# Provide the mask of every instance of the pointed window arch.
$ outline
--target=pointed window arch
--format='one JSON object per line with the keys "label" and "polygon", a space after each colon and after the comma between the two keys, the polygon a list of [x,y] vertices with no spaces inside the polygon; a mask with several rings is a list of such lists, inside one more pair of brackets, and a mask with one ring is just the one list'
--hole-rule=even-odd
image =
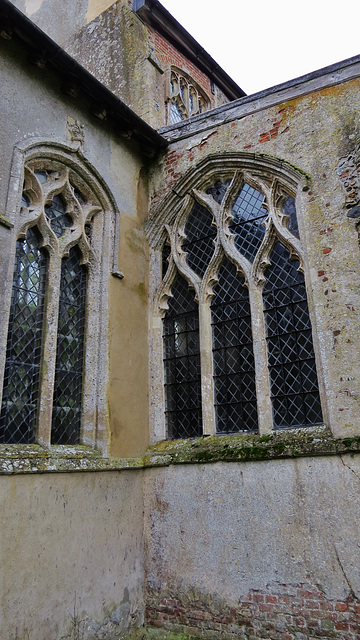
{"label": "pointed window arch", "polygon": [[[71,150],[44,145],[31,147],[24,152],[23,185],[13,229],[17,237],[13,285],[9,297],[10,314],[4,313],[4,319],[8,325],[6,357],[0,361],[2,404],[0,423],[0,441],[6,443],[27,443],[40,442],[59,445],[96,444],[106,450],[109,434],[106,411],[103,406],[107,381],[107,294],[106,277],[116,270],[111,238],[116,235],[116,210],[112,200],[95,171]],[[2,346],[0,357],[6,351]]]}
{"label": "pointed window arch", "polygon": [[[186,197],[175,218],[166,227],[167,267],[157,292],[156,305],[165,322],[177,293],[173,286],[175,272],[184,277],[194,291],[198,307],[202,423],[201,434],[219,434],[256,431],[266,433],[272,429],[303,427],[322,423],[322,415],[311,324],[303,269],[304,253],[299,231],[295,201],[296,188],[287,180],[263,178],[257,166],[255,171],[230,169],[212,177],[208,174]],[[166,437],[174,437],[168,428]],[[181,412],[175,402],[174,411]]]}
{"label": "pointed window arch", "polygon": [[167,124],[175,124],[180,121],[202,113],[210,108],[210,101],[208,97],[196,82],[184,71],[175,67],[171,67],[171,71],[169,87],[169,96],[166,103],[167,109]]}

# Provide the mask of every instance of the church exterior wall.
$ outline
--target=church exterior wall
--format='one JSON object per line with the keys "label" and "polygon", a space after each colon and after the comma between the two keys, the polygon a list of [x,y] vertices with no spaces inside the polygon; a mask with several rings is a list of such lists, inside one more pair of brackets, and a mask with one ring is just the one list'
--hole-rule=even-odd
{"label": "church exterior wall", "polygon": [[140,473],[115,471],[102,473],[61,473],[0,477],[1,544],[0,549],[2,598],[0,633],[3,640],[62,640],[117,638],[133,625],[142,623],[144,612],[143,591],[144,569],[143,565],[142,480]]}
{"label": "church exterior wall", "polygon": [[313,457],[255,462],[184,465],[148,472],[145,487],[147,594],[147,621],[150,627],[207,638],[270,638],[274,640],[304,640],[310,638],[357,638],[359,633],[359,547],[356,527],[360,506],[358,498],[359,474],[359,456],[344,455],[337,457]]}
{"label": "church exterior wall", "polygon": [[[357,219],[346,216],[350,208],[359,198],[357,171],[349,166],[353,161],[358,169],[358,138],[359,80],[356,78],[340,85],[325,87],[298,98],[292,95],[290,87],[287,99],[282,100],[282,93],[272,96],[240,100],[231,105],[232,111],[228,111],[228,106],[213,112],[208,118],[197,117],[195,121],[162,130],[171,142],[168,153],[157,167],[152,177],[152,211],[148,227],[150,241],[154,248],[162,225],[161,216],[168,216],[167,223],[171,220],[171,213],[201,180],[210,180],[212,165],[220,171],[223,157],[224,173],[232,163],[256,159],[261,163],[261,157],[277,159],[302,173],[306,183],[297,191],[297,205],[300,233],[306,257],[304,265],[310,311],[313,316],[314,341],[318,356],[318,374],[323,402],[324,419],[337,438],[359,434],[358,420],[360,383],[358,373],[358,339],[360,328],[357,310],[359,306],[356,275],[359,269],[359,252]],[[346,176],[351,176],[353,192],[349,200]],[[273,97],[275,104],[271,107],[267,102]],[[156,274],[153,287],[157,287]],[[266,178],[266,168],[262,177]]]}
{"label": "church exterior wall", "polygon": [[[329,456],[309,450],[296,460],[280,460],[232,463],[225,453],[232,444],[224,444],[222,462],[194,466],[195,459],[213,461],[213,438],[204,438],[190,463],[148,472],[145,493],[146,514],[147,622],[152,630],[149,637],[162,637],[163,630],[190,637],[295,640],[342,638],[355,640],[359,634],[359,587],[356,571],[359,540],[357,525],[358,454]],[[158,308],[160,250],[166,236],[177,243],[171,227],[182,206],[190,208],[191,197],[205,204],[204,192],[216,178],[230,179],[230,167],[250,173],[255,162],[258,177],[270,183],[273,179],[266,167],[274,160],[280,169],[299,172],[296,204],[301,240],[305,251],[304,268],[312,323],[324,422],[338,441],[348,442],[359,439],[359,355],[358,289],[359,253],[357,219],[350,216],[359,200],[358,62],[344,70],[339,68],[326,74],[246,98],[185,123],[161,129],[171,144],[165,158],[155,167],[152,177],[152,212],[146,228],[152,250],[152,343],[150,395],[154,400],[150,412],[150,432],[153,443],[162,439],[165,427],[159,406],[163,391],[157,374],[159,319],[167,307]],[[172,459],[182,455],[180,441],[173,442]],[[285,433],[275,432],[280,447]],[[223,435],[215,438],[220,449]],[[336,81],[345,73],[349,80]],[[160,442],[154,450],[163,450]],[[313,447],[318,440],[314,432]]]}
{"label": "church exterior wall", "polygon": [[[144,159],[142,145],[125,127],[118,129],[96,105],[57,78],[38,58],[33,66],[14,36],[13,43],[1,39],[2,128],[0,199],[0,299],[2,359],[4,363],[16,238],[25,229],[20,208],[25,162],[31,168],[34,154],[71,165],[98,199],[105,225],[97,227],[100,268],[95,274],[96,306],[89,305],[88,337],[97,336],[87,361],[88,385],[85,438],[78,446],[52,446],[41,437],[33,444],[0,444],[0,469],[2,601],[1,639],[8,640],[123,640],[135,629],[132,637],[175,640],[194,637],[251,640],[357,640],[359,636],[359,445],[359,256],[358,217],[348,217],[359,206],[359,61],[250,97],[162,130],[171,147],[153,162]],[[223,436],[207,433],[196,439],[165,442],[161,318],[157,296],[163,240],[182,202],[208,186],[214,166],[219,176],[253,168],[266,185],[283,176],[294,186],[325,425],[272,432],[269,413],[260,433]],[[104,10],[105,32],[117,10],[105,2],[79,3],[81,20],[96,19],[96,11]],[[142,69],[134,80],[141,94]],[[26,2],[28,8],[45,8],[45,4]],[[123,15],[133,15],[125,4]],[[139,61],[146,49],[140,44]]]}
{"label": "church exterior wall", "polygon": [[[107,455],[135,455],[145,448],[148,437],[147,349],[147,252],[142,226],[146,211],[146,182],[142,174],[144,163],[138,144],[114,135],[110,127],[92,115],[89,103],[82,97],[71,97],[61,90],[61,81],[48,69],[41,69],[29,62],[27,54],[17,42],[0,38],[2,103],[0,122],[2,132],[0,196],[0,300],[3,357],[9,311],[16,235],[21,226],[20,202],[24,176],[24,165],[34,153],[47,158],[47,168],[51,171],[51,160],[69,162],[73,169],[91,177],[90,187],[102,203],[108,238],[102,245],[104,253],[97,256],[106,267],[99,283],[101,305],[89,329],[94,336],[101,324],[105,329],[99,339],[103,352],[102,389],[89,394],[98,406],[95,442],[72,447],[52,447],[37,440],[35,444],[0,444],[1,592],[0,636],[4,640],[43,640],[117,637],[135,624],[143,623],[143,520],[142,471],[120,471],[122,464],[111,464]],[[142,388],[134,400],[129,400],[136,385]],[[124,309],[124,295],[131,308],[127,314]]]}

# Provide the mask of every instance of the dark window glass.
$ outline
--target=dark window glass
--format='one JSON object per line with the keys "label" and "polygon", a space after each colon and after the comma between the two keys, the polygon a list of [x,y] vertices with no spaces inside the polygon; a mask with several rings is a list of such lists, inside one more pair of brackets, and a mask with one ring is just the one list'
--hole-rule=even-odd
{"label": "dark window glass", "polygon": [[168,438],[173,439],[201,436],[202,431],[201,389],[198,306],[194,299],[194,292],[190,291],[187,283],[179,274],[171,289],[173,297],[169,299],[168,304],[169,308],[163,321],[164,365],[165,383],[165,410]]}
{"label": "dark window glass", "polygon": [[282,212],[289,217],[287,221],[287,228],[299,239],[299,232],[296,212],[295,201],[292,196],[288,196],[282,203]]}
{"label": "dark window glass", "polygon": [[231,180],[229,180],[223,183],[219,180],[214,184],[214,186],[210,188],[205,192],[210,195],[211,195],[218,204],[221,204],[227,190],[230,184]]}
{"label": "dark window glass", "polygon": [[213,217],[211,213],[205,208],[196,202],[190,214],[185,226],[185,233],[186,237],[182,244],[182,248],[187,254],[187,263],[193,271],[201,277],[203,277],[212,255],[214,251],[214,242],[217,233],[215,228],[212,223]]}
{"label": "dark window glass", "polygon": [[47,259],[44,253],[40,249],[40,241],[36,229],[32,228],[28,232],[25,240],[17,240],[9,325],[2,405],[0,421],[0,442],[11,443],[31,443],[35,441],[39,388],[44,301]]}
{"label": "dark window glass", "polygon": [[171,253],[171,247],[169,244],[165,243],[163,247],[162,254],[162,278],[164,278],[168,268],[169,264],[169,260]]}
{"label": "dark window glass", "polygon": [[255,370],[253,350],[250,308],[248,291],[244,286],[244,279],[237,274],[236,268],[230,260],[225,257],[219,272],[219,277],[211,307],[212,313],[215,402],[218,433],[230,433],[256,430],[258,426],[255,381]]}
{"label": "dark window glass", "polygon": [[276,242],[271,255],[271,266],[265,271],[266,280],[263,295],[267,334],[267,343],[274,425],[276,428],[295,427],[321,423],[322,418],[309,313],[304,278],[298,270],[299,262],[290,260],[290,253],[280,242]]}
{"label": "dark window glass", "polygon": [[73,247],[69,253],[69,257],[62,260],[57,348],[51,439],[52,444],[77,444],[80,440],[83,379],[84,344],[87,274],[85,267],[80,264],[80,253],[77,247]]}
{"label": "dark window glass", "polygon": [[245,256],[250,262],[254,261],[257,252],[265,235],[265,230],[264,221],[268,215],[266,209],[263,207],[264,197],[261,193],[246,183],[245,182],[232,208],[232,212],[233,220],[230,225],[230,229],[235,237],[235,245],[241,254]]}
{"label": "dark window glass", "polygon": [[66,208],[61,196],[58,195],[53,198],[51,205],[45,207],[45,211],[46,215],[50,221],[50,224],[53,230],[57,237],[61,237],[64,227],[72,227],[72,218],[66,212]]}

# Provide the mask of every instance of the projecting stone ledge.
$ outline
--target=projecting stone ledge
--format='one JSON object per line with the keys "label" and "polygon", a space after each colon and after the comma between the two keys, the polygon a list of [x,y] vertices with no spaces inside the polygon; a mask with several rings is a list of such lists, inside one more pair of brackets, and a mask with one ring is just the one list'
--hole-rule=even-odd
{"label": "projecting stone ledge", "polygon": [[149,449],[144,458],[144,467],[165,466],[175,464],[213,463],[221,461],[228,462],[240,462],[250,460],[266,460],[280,458],[289,458],[311,456],[333,455],[360,451],[360,437],[347,438],[339,440],[334,438],[329,429],[323,425],[311,427],[274,431],[266,435],[260,435],[256,433],[245,433],[233,435],[205,436],[198,438],[183,440],[162,441]]}
{"label": "projecting stone ledge", "polygon": [[37,445],[0,445],[0,475],[25,474],[33,473],[96,472],[132,470],[183,464],[197,464],[221,462],[234,462],[257,461],[285,458],[337,455],[360,452],[360,437],[352,437],[336,440],[327,427],[321,425],[312,427],[274,431],[266,435],[255,433],[245,433],[233,435],[205,436],[183,440],[162,441],[150,447],[143,457],[129,458],[104,457],[99,450],[79,445],[71,446],[54,446],[47,448]]}

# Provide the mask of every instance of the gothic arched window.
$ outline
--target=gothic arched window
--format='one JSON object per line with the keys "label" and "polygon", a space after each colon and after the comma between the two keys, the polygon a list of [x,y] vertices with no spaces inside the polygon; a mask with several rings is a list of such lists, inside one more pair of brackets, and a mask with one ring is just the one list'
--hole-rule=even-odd
{"label": "gothic arched window", "polygon": [[[25,166],[21,208],[16,224],[17,239],[4,371],[0,424],[0,442],[29,444],[39,441],[46,444],[69,445],[94,442],[96,438],[97,402],[98,402],[96,369],[102,358],[99,349],[101,317],[95,320],[94,313],[102,297],[101,274],[106,264],[110,267],[104,229],[109,220],[105,220],[100,199],[93,191],[94,179],[85,180],[81,172],[74,169],[75,161],[71,158],[71,168],[59,158],[52,159],[39,157],[28,161]],[[91,322],[92,331],[86,331]]]}
{"label": "gothic arched window", "polygon": [[[171,225],[167,226],[166,267],[156,300],[163,316],[165,359],[165,389],[168,438],[256,431],[259,427],[262,434],[270,430],[304,426],[321,423],[322,417],[314,353],[312,332],[303,271],[303,252],[298,229],[294,195],[277,181],[265,182],[259,176],[239,171],[230,177],[215,180],[201,190],[193,190],[192,197],[188,196]],[[173,321],[172,340],[176,344],[174,327],[178,318],[186,317],[191,307],[191,322],[196,329],[197,378],[187,388],[186,418],[183,411],[186,404],[168,389],[176,367],[169,373],[168,348],[169,322]],[[184,319],[179,324],[182,349],[188,349],[186,336],[189,328]],[[170,401],[172,413],[180,423],[183,418],[187,424],[186,428],[172,429],[169,421]],[[201,387],[201,402],[191,416],[191,401],[198,396]],[[198,421],[203,416],[201,429]]]}
{"label": "gothic arched window", "polygon": [[168,437],[173,438],[181,438],[192,437],[202,435],[201,389],[198,306],[194,299],[194,293],[190,290],[186,281],[179,274],[172,286],[173,295],[169,302],[169,306],[163,322],[164,352],[165,398],[165,409]]}
{"label": "gothic arched window", "polygon": [[210,101],[204,92],[192,78],[182,70],[172,67],[171,72],[169,96],[167,102],[167,124],[174,124],[192,116],[202,113],[210,108]]}

